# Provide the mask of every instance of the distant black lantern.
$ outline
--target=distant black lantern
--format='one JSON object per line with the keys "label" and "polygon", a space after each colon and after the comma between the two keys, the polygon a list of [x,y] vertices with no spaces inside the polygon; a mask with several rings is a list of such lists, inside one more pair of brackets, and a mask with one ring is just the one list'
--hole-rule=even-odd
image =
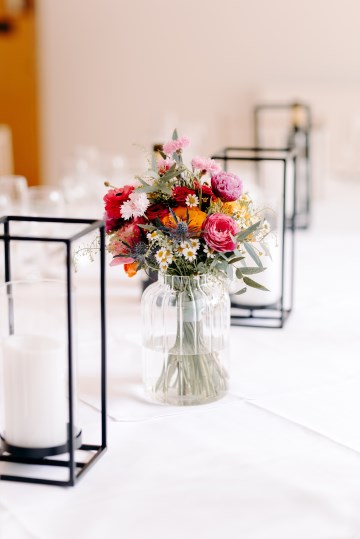
{"label": "distant black lantern", "polygon": [[[255,147],[287,147],[296,149],[297,153],[297,201],[295,223],[296,228],[305,229],[309,227],[311,218],[311,133],[312,124],[311,111],[309,106],[303,103],[295,102],[291,103],[265,103],[255,106],[254,111],[254,125]],[[279,137],[276,136],[275,132],[279,132]],[[268,131],[270,126],[270,134]]]}
{"label": "distant black lantern", "polygon": [[266,269],[258,275],[257,281],[268,289],[268,292],[255,289],[248,287],[246,293],[239,295],[231,295],[231,321],[233,325],[243,325],[257,327],[269,327],[282,328],[293,308],[294,260],[295,217],[296,197],[296,163],[297,155],[295,150],[254,148],[226,147],[211,157],[216,160],[221,162],[225,171],[237,173],[243,179],[245,188],[250,195],[256,207],[263,208],[261,214],[269,223],[272,231],[269,237],[268,251],[264,252],[260,244],[255,247],[261,258],[263,264]]}
{"label": "distant black lantern", "polygon": [[[3,371],[3,386],[0,390],[3,409],[3,416],[0,426],[0,480],[63,486],[73,486],[106,449],[106,362],[105,307],[105,239],[104,222],[96,220],[9,216],[0,218],[0,245],[4,253],[4,283],[0,288],[0,349]],[[77,423],[77,378],[76,357],[77,326],[75,314],[72,260],[74,242],[88,234],[97,232],[99,237],[100,264],[98,285],[94,285],[100,304],[94,310],[99,336],[99,368],[100,410],[99,419],[100,443],[86,443],[82,440],[83,434]],[[12,269],[20,253],[36,251],[36,246],[46,246],[50,260],[41,259],[47,268],[54,263],[54,247],[61,252],[63,279],[12,280]],[[49,226],[62,231],[61,235],[49,235]],[[70,234],[65,235],[66,227]]]}

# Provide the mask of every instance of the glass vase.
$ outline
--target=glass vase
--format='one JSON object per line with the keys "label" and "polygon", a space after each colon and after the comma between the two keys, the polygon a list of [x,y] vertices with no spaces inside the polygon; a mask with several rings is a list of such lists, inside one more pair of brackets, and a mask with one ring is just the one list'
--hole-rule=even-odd
{"label": "glass vase", "polygon": [[209,274],[194,276],[172,276],[160,273],[158,281],[149,286],[143,293],[142,304],[144,384],[147,395],[153,400],[163,403],[175,405],[193,405],[215,401],[224,396],[228,388],[228,374],[230,315],[230,302],[226,282]]}

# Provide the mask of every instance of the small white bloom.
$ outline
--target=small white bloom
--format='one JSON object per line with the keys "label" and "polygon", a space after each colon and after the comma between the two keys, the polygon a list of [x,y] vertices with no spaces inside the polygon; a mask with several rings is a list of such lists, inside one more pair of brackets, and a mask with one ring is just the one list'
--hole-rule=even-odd
{"label": "small white bloom", "polygon": [[192,262],[196,259],[196,252],[194,249],[188,248],[189,249],[184,249],[182,255],[183,253],[184,258],[189,261]]}
{"label": "small white bloom", "polygon": [[127,201],[123,203],[120,209],[121,216],[126,220],[131,218],[133,215],[133,205],[131,201]]}
{"label": "small white bloom", "polygon": [[149,201],[145,193],[134,192],[130,194],[129,199],[123,203],[120,209],[121,216],[126,220],[132,217],[138,217],[143,216],[145,212],[149,205]]}
{"label": "small white bloom", "polygon": [[207,244],[206,243],[204,247],[203,248],[205,254],[206,252],[207,257],[210,258],[214,258],[215,256],[215,255],[211,249],[209,248]]}
{"label": "small white bloom", "polygon": [[200,245],[200,241],[197,239],[191,238],[193,239],[190,239],[191,248],[196,251],[198,250]]}
{"label": "small white bloom", "polygon": [[161,262],[159,265],[159,267],[162,272],[166,272],[168,267],[168,264],[165,262]]}
{"label": "small white bloom", "polygon": [[157,251],[155,256],[157,261],[160,263],[166,259],[166,249],[165,249],[162,248]]}
{"label": "small white bloom", "polygon": [[191,245],[189,241],[187,240],[180,242],[180,246],[181,250],[187,249],[191,247]]}
{"label": "small white bloom", "polygon": [[199,202],[197,195],[193,194],[188,194],[185,200],[186,205],[191,208],[191,207],[195,207],[198,206]]}
{"label": "small white bloom", "polygon": [[159,238],[159,233],[155,230],[151,232],[150,231],[147,235],[147,238],[150,242],[155,241],[157,241]]}

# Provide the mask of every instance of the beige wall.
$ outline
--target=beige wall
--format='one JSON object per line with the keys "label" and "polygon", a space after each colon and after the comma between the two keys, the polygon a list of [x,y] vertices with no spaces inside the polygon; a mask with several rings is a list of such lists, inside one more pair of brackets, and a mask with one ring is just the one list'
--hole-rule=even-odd
{"label": "beige wall", "polygon": [[136,143],[146,146],[167,137],[174,126],[194,139],[195,152],[209,153],[226,143],[248,143],[251,139],[251,107],[261,97],[307,98],[315,107],[315,120],[331,129],[330,137],[335,148],[345,138],[340,134],[360,127],[360,40],[358,28],[360,9],[357,0],[258,0],[104,0],[38,0],[44,181],[54,182],[58,176],[62,160],[76,144],[93,144],[104,150],[120,152],[142,163],[142,153],[131,145]]}

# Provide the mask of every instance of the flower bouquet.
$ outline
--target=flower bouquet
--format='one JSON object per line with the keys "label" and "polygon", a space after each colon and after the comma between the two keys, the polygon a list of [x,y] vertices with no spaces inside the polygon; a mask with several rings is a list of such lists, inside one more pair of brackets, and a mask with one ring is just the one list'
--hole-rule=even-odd
{"label": "flower bouquet", "polygon": [[[235,276],[243,284],[236,293],[243,294],[247,286],[267,290],[252,277],[264,270],[260,256],[268,251],[265,240],[270,231],[268,224],[243,188],[242,180],[234,174],[222,171],[214,160],[196,157],[191,160],[191,169],[183,163],[183,150],[189,143],[188,137],[178,137],[175,129],[172,140],[164,144],[159,158],[153,155],[144,174],[135,178],[135,183],[121,188],[112,187],[104,197],[106,230],[108,237],[108,250],[113,257],[110,265],[122,265],[130,278],[140,270],[159,273],[159,281],[146,289],[143,295],[144,344],[145,358],[155,368],[146,368],[145,381],[148,390],[160,401],[178,404],[191,404],[217,399],[226,392],[228,375],[221,358],[225,355],[230,322],[230,312],[227,282]],[[250,258],[253,262],[250,266],[245,263]]]}

